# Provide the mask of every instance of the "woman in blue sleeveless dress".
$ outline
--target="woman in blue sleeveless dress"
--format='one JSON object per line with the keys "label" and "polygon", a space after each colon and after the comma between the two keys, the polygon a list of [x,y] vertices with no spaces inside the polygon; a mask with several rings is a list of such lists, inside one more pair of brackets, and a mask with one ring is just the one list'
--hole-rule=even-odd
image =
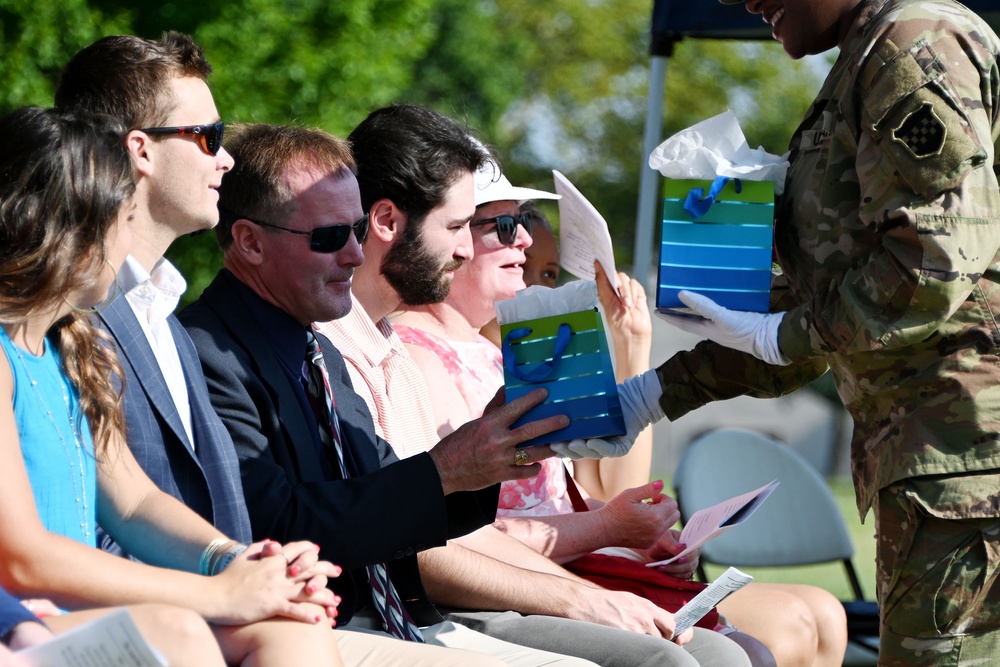
{"label": "woman in blue sleeveless dress", "polygon": [[[98,608],[127,604],[142,631],[173,665],[306,664],[341,665],[331,626],[337,601],[324,583],[340,569],[317,559],[314,545],[307,543],[237,545],[172,497],[156,489],[123,444],[124,424],[120,397],[121,371],[117,357],[90,322],[91,308],[105,300],[131,244],[127,221],[134,174],[122,127],[110,118],[72,116],[29,106],[0,118],[0,323],[0,563],[0,585],[17,596],[51,598],[58,606],[79,611],[45,618],[56,633],[102,613]],[[96,523],[150,566],[96,550]]]}

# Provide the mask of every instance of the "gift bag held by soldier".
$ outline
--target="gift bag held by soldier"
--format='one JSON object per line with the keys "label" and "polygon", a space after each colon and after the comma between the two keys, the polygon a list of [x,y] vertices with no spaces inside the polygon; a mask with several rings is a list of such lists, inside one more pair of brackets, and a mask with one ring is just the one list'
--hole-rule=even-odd
{"label": "gift bag held by soldier", "polygon": [[592,438],[625,434],[625,429],[608,342],[598,304],[595,281],[575,281],[555,289],[536,286],[520,291],[514,299],[497,302],[496,308],[501,330],[506,399],[509,403],[539,387],[544,387],[549,393],[545,402],[528,411],[513,426],[564,413],[572,420],[567,427],[525,442],[524,446],[541,445],[580,438]]}
{"label": "gift bag held by soldier", "polygon": [[685,308],[677,295],[681,289],[703,294],[724,307],[737,310],[767,312],[771,280],[774,206],[774,183],[767,181],[752,181],[721,176],[713,180],[687,180],[667,179],[664,184],[664,200],[656,300],[657,309]]}
{"label": "gift bag held by soldier", "polygon": [[677,295],[682,289],[698,293],[729,309],[764,312],[768,310],[772,263],[774,197],[781,192],[788,165],[786,157],[769,154],[761,148],[750,149],[734,114],[729,111],[697,124],[672,136],[655,149],[649,159],[649,165],[665,176],[662,227],[656,301],[657,311],[673,311],[685,309]]}

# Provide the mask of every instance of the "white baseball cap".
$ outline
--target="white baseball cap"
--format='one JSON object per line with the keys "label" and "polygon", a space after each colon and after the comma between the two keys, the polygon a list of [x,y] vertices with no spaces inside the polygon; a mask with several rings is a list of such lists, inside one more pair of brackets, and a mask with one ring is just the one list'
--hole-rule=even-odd
{"label": "white baseball cap", "polygon": [[534,189],[514,186],[509,181],[502,173],[499,166],[492,160],[488,160],[475,172],[475,206],[479,206],[491,202],[513,200],[520,205],[529,200],[540,199],[556,200],[561,198],[561,195]]}

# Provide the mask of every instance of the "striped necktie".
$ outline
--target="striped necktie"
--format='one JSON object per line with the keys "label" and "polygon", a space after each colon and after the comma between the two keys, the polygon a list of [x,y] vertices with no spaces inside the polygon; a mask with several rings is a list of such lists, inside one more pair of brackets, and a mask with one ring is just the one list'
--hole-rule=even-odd
{"label": "striped necktie", "polygon": [[[308,332],[306,357],[303,363],[302,373],[309,395],[323,406],[322,417],[318,417],[320,424],[320,433],[325,446],[333,450],[342,478],[346,480],[349,476],[344,459],[341,431],[336,411],[336,402],[330,385],[328,371],[317,339],[310,328]],[[407,613],[395,587],[390,580],[386,565],[382,562],[367,566],[373,601],[386,632],[400,639],[417,642],[424,641],[419,629]]]}

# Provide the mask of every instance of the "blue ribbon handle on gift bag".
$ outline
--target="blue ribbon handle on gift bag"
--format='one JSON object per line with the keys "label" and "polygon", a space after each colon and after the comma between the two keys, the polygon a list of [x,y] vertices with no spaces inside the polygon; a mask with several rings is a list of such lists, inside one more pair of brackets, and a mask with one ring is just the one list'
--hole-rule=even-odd
{"label": "blue ribbon handle on gift bag", "polygon": [[[708,195],[704,197],[704,188],[698,187],[694,188],[689,192],[684,204],[684,210],[691,215],[693,219],[697,219],[705,215],[709,210],[719,194],[731,179],[726,176],[718,176],[714,180],[710,188]],[[743,188],[740,179],[733,179],[736,193],[739,194]]]}
{"label": "blue ribbon handle on gift bag", "polygon": [[545,362],[526,372],[517,367],[512,347],[512,342],[532,334],[532,329],[526,327],[511,330],[504,339],[502,345],[502,354],[506,369],[515,377],[524,382],[536,383],[545,379],[555,370],[567,348],[571,335],[571,327],[563,322],[559,327],[551,360]]}

